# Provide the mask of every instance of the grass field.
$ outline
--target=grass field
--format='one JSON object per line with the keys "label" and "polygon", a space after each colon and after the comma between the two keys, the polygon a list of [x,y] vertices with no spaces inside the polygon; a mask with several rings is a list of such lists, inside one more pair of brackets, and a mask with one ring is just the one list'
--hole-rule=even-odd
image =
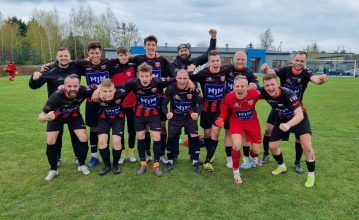
{"label": "grass field", "polygon": [[[306,174],[298,175],[293,171],[294,151],[294,141],[292,136],[289,142],[282,142],[283,156],[290,171],[283,175],[273,177],[270,173],[276,166],[272,157],[269,164],[241,172],[244,183],[238,186],[232,183],[232,170],[225,167],[225,155],[222,140],[219,145],[214,164],[216,169],[214,173],[203,172],[199,175],[193,172],[187,156],[187,149],[181,146],[180,160],[173,171],[159,178],[150,172],[142,176],[135,175],[138,164],[125,163],[121,174],[116,176],[112,174],[102,177],[97,174],[101,166],[96,166],[90,176],[84,176],[78,172],[73,162],[74,158],[67,131],[65,131],[63,153],[63,164],[59,169],[60,175],[49,183],[44,180],[49,168],[45,153],[46,140],[45,133],[45,124],[38,123],[36,119],[46,99],[46,86],[40,90],[32,91],[28,86],[28,76],[22,76],[10,83],[6,77],[0,77],[0,124],[0,219],[91,219],[238,219],[242,218],[253,219],[359,219],[358,161],[359,125],[359,78],[331,78],[327,84],[320,86],[310,85],[304,98],[313,130],[313,143],[316,155],[316,185],[309,189],[304,187]],[[270,108],[264,101],[260,101],[256,107],[263,126]],[[202,151],[202,159],[206,151]]]}

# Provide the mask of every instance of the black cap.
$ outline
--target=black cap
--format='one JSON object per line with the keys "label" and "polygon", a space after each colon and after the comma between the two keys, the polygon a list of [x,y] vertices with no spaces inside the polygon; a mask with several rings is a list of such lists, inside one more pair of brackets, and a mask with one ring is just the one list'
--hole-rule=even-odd
{"label": "black cap", "polygon": [[177,53],[180,49],[184,48],[188,48],[186,49],[190,50],[191,45],[188,43],[184,44],[180,44],[177,49]]}

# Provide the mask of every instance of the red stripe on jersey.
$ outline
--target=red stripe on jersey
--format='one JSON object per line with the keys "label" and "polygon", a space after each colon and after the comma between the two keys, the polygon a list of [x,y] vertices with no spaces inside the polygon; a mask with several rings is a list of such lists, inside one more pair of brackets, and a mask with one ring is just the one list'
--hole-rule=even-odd
{"label": "red stripe on jersey", "polygon": [[143,107],[141,106],[137,106],[136,111],[136,116],[139,117],[141,116],[141,114]]}
{"label": "red stripe on jersey", "polygon": [[211,104],[211,108],[210,111],[213,112],[217,112],[217,101],[213,101]]}
{"label": "red stripe on jersey", "polygon": [[106,115],[102,113],[103,114],[100,114],[99,118],[103,119],[107,117],[104,116]]}
{"label": "red stripe on jersey", "polygon": [[146,117],[150,116],[150,111],[152,110],[148,109],[145,109],[144,114],[143,116]]}
{"label": "red stripe on jersey", "polygon": [[203,106],[203,111],[206,112],[207,112],[208,106],[208,101],[204,101]]}

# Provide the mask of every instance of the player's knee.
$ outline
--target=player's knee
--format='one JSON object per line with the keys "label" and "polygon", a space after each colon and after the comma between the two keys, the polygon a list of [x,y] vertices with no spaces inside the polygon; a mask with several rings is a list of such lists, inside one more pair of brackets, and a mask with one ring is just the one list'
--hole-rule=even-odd
{"label": "player's knee", "polygon": [[47,144],[52,145],[54,145],[56,143],[56,139],[54,138],[47,138]]}
{"label": "player's knee", "polygon": [[273,125],[269,124],[266,124],[265,129],[264,135],[268,137],[271,136],[272,131],[273,129]]}
{"label": "player's knee", "polygon": [[161,139],[161,133],[159,132],[153,132],[153,140],[156,141],[160,141]]}
{"label": "player's knee", "polygon": [[233,145],[232,148],[233,149],[237,151],[241,149],[239,148],[242,146],[238,145]]}
{"label": "player's knee", "polygon": [[139,132],[137,132],[137,136],[138,140],[141,140],[145,139],[145,132],[143,131]]}

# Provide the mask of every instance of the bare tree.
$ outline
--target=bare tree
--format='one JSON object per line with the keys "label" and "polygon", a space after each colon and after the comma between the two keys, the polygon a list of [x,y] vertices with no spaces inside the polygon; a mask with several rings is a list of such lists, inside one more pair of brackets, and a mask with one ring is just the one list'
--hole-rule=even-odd
{"label": "bare tree", "polygon": [[318,44],[316,42],[311,45],[307,45],[307,47],[303,50],[307,52],[307,59],[317,59],[319,55],[319,51],[320,52]]}
{"label": "bare tree", "polygon": [[260,45],[261,47],[267,49],[265,50],[273,48],[273,45],[272,45],[274,41],[272,31],[271,33],[271,29],[267,29],[264,33],[260,34],[260,38],[259,36],[260,41]]}

